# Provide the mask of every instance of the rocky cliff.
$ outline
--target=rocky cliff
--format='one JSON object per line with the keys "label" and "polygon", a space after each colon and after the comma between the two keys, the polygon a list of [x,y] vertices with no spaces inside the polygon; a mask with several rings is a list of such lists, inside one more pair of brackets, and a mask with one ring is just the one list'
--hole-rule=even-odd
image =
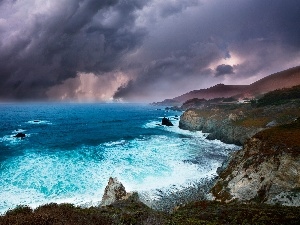
{"label": "rocky cliff", "polygon": [[218,109],[213,109],[209,111],[193,109],[189,109],[181,115],[179,125],[180,129],[193,130],[200,130],[205,133],[209,133],[208,139],[218,139],[226,143],[233,143],[238,145],[242,145],[245,141],[259,131],[263,129],[259,127],[249,127],[236,125],[235,123],[238,119],[243,117],[243,113],[242,111],[237,114],[233,113],[223,113]]}
{"label": "rocky cliff", "polygon": [[271,128],[258,133],[250,139],[246,141],[242,150],[236,152],[232,155],[228,164],[220,173],[217,181],[211,191],[216,200],[227,202],[237,199],[243,201],[250,201],[270,203],[278,203],[286,205],[296,206],[300,206],[300,138],[300,118],[295,122],[289,124]]}
{"label": "rocky cliff", "polygon": [[292,122],[294,119],[300,117],[300,102],[293,101],[279,105],[271,105],[260,107],[251,106],[251,104],[218,104],[206,106],[199,109],[189,109],[182,114],[180,118],[179,126],[181,129],[192,130],[200,130],[205,133],[209,133],[208,138],[211,139],[218,139],[226,143],[233,143],[239,145],[243,145],[247,139],[248,139],[258,132],[272,126],[284,124]]}
{"label": "rocky cliff", "polygon": [[122,183],[117,180],[117,178],[113,178],[111,177],[110,176],[109,181],[105,189],[101,204],[103,206],[109,205],[113,203],[126,197],[127,193]]}

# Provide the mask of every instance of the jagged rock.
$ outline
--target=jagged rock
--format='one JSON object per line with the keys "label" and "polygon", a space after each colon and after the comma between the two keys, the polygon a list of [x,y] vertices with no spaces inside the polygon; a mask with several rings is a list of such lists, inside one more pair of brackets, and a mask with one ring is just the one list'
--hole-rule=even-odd
{"label": "jagged rock", "polygon": [[25,138],[26,135],[23,133],[18,133],[13,137],[20,138]]}
{"label": "jagged rock", "polygon": [[171,126],[173,126],[172,122],[167,118],[165,116],[162,120],[162,125]]}
{"label": "jagged rock", "polygon": [[127,194],[125,188],[122,183],[117,180],[117,178],[114,178],[110,177],[109,180],[108,184],[105,189],[101,204],[103,206],[109,205],[115,202],[116,201],[126,198]]}
{"label": "jagged rock", "polygon": [[279,127],[274,127],[257,134],[246,142],[242,150],[235,152],[232,156],[230,161],[225,169],[219,171],[219,177],[216,183],[212,189],[212,193],[217,200],[227,202],[236,199],[242,201],[250,201],[262,203],[262,202],[272,204],[277,203],[294,206],[300,206],[300,151],[299,138],[300,129],[299,131],[300,124],[283,125]]}
{"label": "jagged rock", "polygon": [[183,113],[180,117],[179,128],[187,130],[200,130],[205,133],[210,133],[206,138],[211,140],[218,139],[226,143],[241,145],[249,138],[264,128],[250,127],[245,127],[236,125],[231,122],[236,119],[241,116],[235,115],[236,116],[230,115],[225,115],[220,119],[222,112],[218,109],[211,109],[210,112],[211,116],[207,116],[205,111],[203,111],[203,115],[198,111],[194,109],[189,109]]}
{"label": "jagged rock", "polygon": [[265,126],[268,127],[273,127],[279,124],[275,121],[272,121],[270,122]]}

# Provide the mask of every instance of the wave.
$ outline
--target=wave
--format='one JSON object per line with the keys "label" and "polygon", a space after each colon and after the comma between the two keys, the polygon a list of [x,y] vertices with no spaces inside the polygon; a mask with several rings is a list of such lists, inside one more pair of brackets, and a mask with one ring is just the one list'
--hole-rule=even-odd
{"label": "wave", "polygon": [[[179,118],[174,116],[172,117],[168,117],[173,124],[175,126],[165,126],[161,125],[161,120],[163,117],[158,117],[160,120],[156,120],[150,121],[143,125],[142,127],[144,128],[151,129],[155,128],[156,129],[160,129],[179,134],[201,138],[202,140],[206,138],[208,134],[209,133],[204,133],[201,131],[194,131],[184,130],[179,128]],[[178,120],[176,119],[178,118]]]}
{"label": "wave", "polygon": [[7,146],[11,145],[15,145],[19,144],[24,143],[24,140],[25,142],[27,137],[29,137],[32,135],[26,133],[26,138],[16,138],[15,135],[18,133],[23,133],[27,130],[19,129],[17,130],[12,131],[12,133],[8,135],[4,135],[1,139],[0,137],[0,142],[3,143]]}
{"label": "wave", "polygon": [[[148,195],[154,200],[160,197],[157,190],[179,190],[207,178],[215,176],[217,167],[221,165],[222,160],[234,146],[224,144],[216,142],[205,142],[201,136],[183,138],[161,135],[153,135],[127,140],[121,140],[113,142],[108,142],[95,146],[85,146],[72,150],[56,149],[56,151],[48,151],[46,147],[41,152],[41,149],[27,149],[24,155],[13,157],[1,164],[0,177],[0,212],[4,212],[20,204],[25,204],[33,207],[51,202],[61,203],[65,202],[87,206],[98,205],[101,199],[109,176],[118,177],[128,191],[137,191]],[[206,156],[216,152],[221,157],[210,158]]]}
{"label": "wave", "polygon": [[29,120],[31,121],[27,121],[26,123],[31,124],[42,124],[51,125],[53,124],[49,121],[45,120]]}

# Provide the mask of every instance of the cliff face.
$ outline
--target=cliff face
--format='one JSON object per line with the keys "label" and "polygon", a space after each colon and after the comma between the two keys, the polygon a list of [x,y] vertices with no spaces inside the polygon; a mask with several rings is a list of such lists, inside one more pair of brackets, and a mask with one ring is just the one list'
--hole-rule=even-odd
{"label": "cliff face", "polygon": [[181,129],[192,130],[200,130],[205,133],[210,133],[208,137],[210,139],[218,139],[226,143],[233,143],[238,145],[242,145],[246,140],[262,129],[263,128],[251,127],[239,126],[234,123],[240,118],[243,117],[243,111],[239,112],[239,114],[232,113],[228,113],[223,114],[217,109],[212,110],[208,112],[191,109],[183,113],[180,118],[179,126]]}
{"label": "cliff face", "polygon": [[283,124],[291,123],[296,118],[300,117],[300,101],[292,101],[279,105],[269,105],[261,107],[252,107],[251,104],[213,104],[197,109],[189,109],[182,114],[180,118],[179,126],[181,129],[194,130],[200,130],[209,134],[208,139],[218,139],[226,143],[233,143],[238,145],[242,145],[249,138],[258,132],[270,127]]}
{"label": "cliff face", "polygon": [[300,152],[300,120],[294,123],[268,129],[257,134],[246,142],[242,150],[236,152],[232,155],[226,168],[219,174],[219,178],[211,191],[216,200],[227,202],[236,199],[243,201],[250,201],[270,203],[280,203],[286,205],[300,206]]}

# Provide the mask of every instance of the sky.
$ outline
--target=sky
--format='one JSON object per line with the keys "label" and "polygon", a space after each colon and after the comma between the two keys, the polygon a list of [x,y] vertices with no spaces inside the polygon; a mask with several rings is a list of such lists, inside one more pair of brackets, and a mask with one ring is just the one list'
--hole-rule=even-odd
{"label": "sky", "polygon": [[48,101],[108,101],[151,102],[172,98],[190,91],[209,87],[218,83],[231,84],[249,84],[268,75],[299,65],[300,59],[300,0],[139,0],[0,0],[0,101]]}

